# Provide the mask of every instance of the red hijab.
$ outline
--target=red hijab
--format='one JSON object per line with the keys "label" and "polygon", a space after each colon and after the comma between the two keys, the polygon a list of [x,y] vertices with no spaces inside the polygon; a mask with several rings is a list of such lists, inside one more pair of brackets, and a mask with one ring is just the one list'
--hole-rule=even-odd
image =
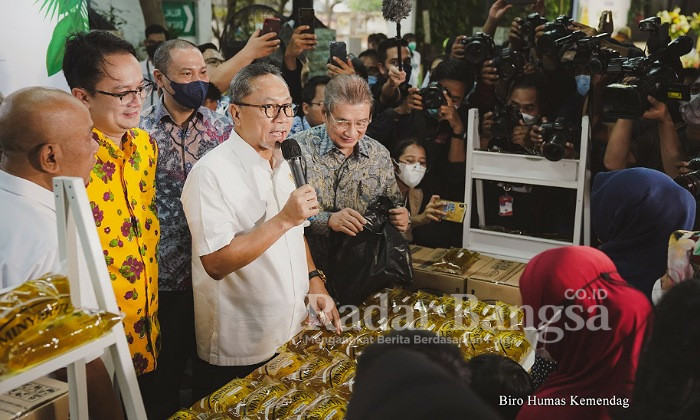
{"label": "red hijab", "polygon": [[[573,246],[554,249],[539,254],[527,265],[519,282],[523,305],[531,306],[536,320],[529,319],[528,324],[537,327],[548,320],[539,318],[540,308],[549,305],[562,305],[566,308],[560,319],[550,325],[548,329],[561,328],[563,332],[561,341],[543,345],[558,364],[558,368],[533,395],[539,402],[544,398],[564,399],[565,405],[556,406],[524,404],[517,419],[535,419],[550,418],[585,419],[610,418],[608,410],[616,407],[602,406],[576,406],[571,404],[571,396],[578,398],[618,397],[623,399],[631,396],[635,373],[647,325],[651,322],[651,308],[647,298],[621,278],[611,260],[602,252],[589,247]],[[565,324],[574,327],[577,321],[566,313],[572,311],[588,323],[592,322],[597,329],[584,327],[575,331],[567,329]],[[606,310],[609,330],[601,329],[601,316]],[[551,319],[556,311],[548,309],[545,316]]]}

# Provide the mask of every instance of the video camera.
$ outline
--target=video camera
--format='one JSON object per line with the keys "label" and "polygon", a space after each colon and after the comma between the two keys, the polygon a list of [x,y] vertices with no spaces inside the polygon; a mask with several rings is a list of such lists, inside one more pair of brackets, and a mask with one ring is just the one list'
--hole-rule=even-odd
{"label": "video camera", "polygon": [[646,96],[651,96],[660,101],[666,102],[670,100],[689,100],[690,95],[689,86],[683,85],[674,68],[679,68],[681,56],[692,50],[693,42],[691,38],[683,36],[674,40],[647,57],[615,58],[611,59],[606,69],[606,73],[620,73],[634,78],[633,82],[611,84],[604,88],[602,97],[603,111],[605,115],[609,117],[639,119],[650,106]]}
{"label": "video camera", "polygon": [[[568,28],[574,21],[569,16],[561,15],[553,21],[544,24],[544,32],[537,42],[537,46],[543,54],[550,55],[556,55],[560,50],[561,45],[567,42],[571,42],[567,39],[566,41],[562,40],[575,32]],[[585,37],[584,33],[581,38]]]}
{"label": "video camera", "polygon": [[618,51],[606,48],[602,46],[603,41],[609,40],[609,34],[605,33],[591,37],[587,37],[577,40],[574,45],[575,55],[571,61],[575,64],[585,65],[591,74],[600,74],[605,73],[612,59],[622,57]]}
{"label": "video camera", "polygon": [[560,117],[551,123],[543,123],[540,127],[542,131],[543,142],[542,149],[542,155],[547,159],[551,161],[558,161],[562,159],[565,153],[567,143],[574,143],[578,135],[578,128],[564,117]]}

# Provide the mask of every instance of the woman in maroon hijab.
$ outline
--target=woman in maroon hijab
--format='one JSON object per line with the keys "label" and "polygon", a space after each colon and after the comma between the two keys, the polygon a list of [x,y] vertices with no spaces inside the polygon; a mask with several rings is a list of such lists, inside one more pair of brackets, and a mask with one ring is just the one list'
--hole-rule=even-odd
{"label": "woman in maroon hijab", "polygon": [[520,288],[523,305],[530,306],[535,319],[528,319],[529,324],[546,328],[542,337],[553,342],[552,333],[559,337],[558,341],[544,344],[545,349],[557,363],[558,367],[524,404],[516,419],[564,418],[569,419],[610,419],[609,412],[621,409],[629,402],[637,364],[647,326],[651,321],[651,308],[647,298],[621,278],[611,260],[603,253],[593,248],[573,246],[544,251],[529,262],[520,280]]}

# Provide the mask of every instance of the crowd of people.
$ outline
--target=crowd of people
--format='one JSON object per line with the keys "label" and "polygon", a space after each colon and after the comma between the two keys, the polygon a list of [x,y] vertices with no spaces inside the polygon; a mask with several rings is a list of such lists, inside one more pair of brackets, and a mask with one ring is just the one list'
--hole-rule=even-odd
{"label": "crowd of people", "polygon": [[[69,176],[83,178],[149,418],[165,418],[237,377],[244,377],[274,357],[278,348],[301,330],[309,305],[324,323],[341,332],[340,314],[325,285],[330,240],[336,235],[357,236],[366,226],[365,214],[371,201],[383,195],[393,203],[387,219],[409,242],[430,247],[462,246],[462,224],[445,220],[445,199],[464,203],[467,132],[474,129],[466,114],[471,107],[479,110],[480,147],[495,152],[541,154],[551,122],[591,119],[593,182],[590,207],[596,247],[565,247],[544,252],[529,262],[520,283],[523,304],[538,310],[553,305],[563,309],[549,320],[527,320],[532,326],[565,331],[557,342],[540,347],[532,377],[513,361],[490,354],[464,362],[455,346],[375,345],[361,356],[347,418],[421,418],[438,413],[453,416],[479,413],[480,418],[608,418],[689,418],[700,414],[700,369],[691,356],[700,336],[689,315],[700,299],[700,280],[668,282],[666,260],[668,239],[673,231],[697,229],[696,196],[700,191],[700,178],[690,161],[700,141],[700,81],[697,70],[676,70],[692,93],[686,102],[661,101],[651,96],[641,117],[609,119],[600,103],[606,86],[620,80],[621,74],[596,74],[580,62],[565,63],[538,47],[546,26],[539,23],[531,34],[522,32],[532,17],[512,21],[507,47],[475,60],[471,37],[460,33],[448,40],[439,58],[418,47],[413,33],[399,39],[373,34],[361,55],[328,63],[328,75],[305,78],[303,53],[316,47],[316,39],[307,26],[289,27],[286,39],[256,31],[239,51],[221,53],[214,44],[195,45],[183,39],[170,39],[166,30],[154,24],[145,29],[146,60],[139,62],[133,45],[105,31],[71,34],[66,43],[63,72],[71,92],[32,86],[10,94],[0,105],[0,284],[3,289],[60,269],[52,177]],[[573,197],[554,188],[491,182],[485,186],[486,228],[551,237],[572,236]],[[99,357],[88,364],[91,415],[100,418],[123,418]],[[279,145],[290,138],[300,144],[306,184],[298,186]],[[631,398],[628,411],[601,405],[537,404],[571,398]],[[588,326],[605,310],[608,329],[566,329],[562,310],[581,307],[580,319]],[[481,36],[492,36],[510,5],[498,0],[492,5]],[[578,157],[579,137],[569,136],[561,146],[564,159]],[[180,399],[187,366],[192,371],[191,397]],[[593,37],[597,30],[571,21],[566,29]],[[515,197],[509,214],[498,207],[503,190]],[[531,402],[535,404],[501,404],[502,395]],[[568,290],[592,291],[594,298],[569,295]],[[507,72],[515,51],[524,59]],[[631,51],[636,47],[613,40],[614,46]],[[651,297],[659,304],[654,319]],[[435,398],[425,405],[424,391]],[[532,9],[542,14],[540,1]]]}

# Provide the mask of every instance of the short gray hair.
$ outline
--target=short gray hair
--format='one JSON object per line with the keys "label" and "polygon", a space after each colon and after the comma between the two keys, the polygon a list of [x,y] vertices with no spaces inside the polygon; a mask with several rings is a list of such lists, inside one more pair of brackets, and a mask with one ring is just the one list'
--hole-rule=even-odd
{"label": "short gray hair", "polygon": [[184,49],[193,48],[198,50],[197,46],[189,41],[181,39],[174,39],[163,42],[157,49],[154,54],[153,61],[154,67],[163,73],[167,73],[168,68],[171,63],[172,54],[172,50],[177,49]]}
{"label": "short gray hair", "polygon": [[239,103],[247,96],[253,93],[255,88],[251,80],[269,74],[275,75],[287,85],[282,76],[281,70],[277,67],[269,63],[263,62],[256,62],[244,67],[235,75],[230,84],[229,89],[229,94],[231,98],[231,103]]}
{"label": "short gray hair", "polygon": [[326,86],[324,97],[324,105],[327,112],[331,112],[337,104],[342,103],[355,105],[356,104],[368,103],[371,109],[373,105],[373,97],[369,85],[362,77],[355,75],[338,75],[333,77]]}

